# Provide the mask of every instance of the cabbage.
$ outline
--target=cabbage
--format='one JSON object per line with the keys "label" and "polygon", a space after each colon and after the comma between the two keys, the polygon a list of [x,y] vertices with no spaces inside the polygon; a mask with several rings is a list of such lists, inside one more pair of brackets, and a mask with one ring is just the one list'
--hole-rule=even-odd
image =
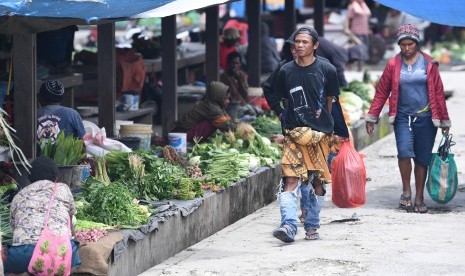
{"label": "cabbage", "polygon": [[260,159],[253,155],[250,155],[249,158],[249,171],[254,171],[260,167]]}
{"label": "cabbage", "polygon": [[341,92],[340,97],[341,102],[342,106],[346,109],[347,112],[362,110],[363,106],[363,101],[361,97],[351,92]]}
{"label": "cabbage", "polygon": [[193,156],[195,157],[191,157],[189,160],[189,165],[194,166],[195,164],[199,164],[201,157],[202,156]]}

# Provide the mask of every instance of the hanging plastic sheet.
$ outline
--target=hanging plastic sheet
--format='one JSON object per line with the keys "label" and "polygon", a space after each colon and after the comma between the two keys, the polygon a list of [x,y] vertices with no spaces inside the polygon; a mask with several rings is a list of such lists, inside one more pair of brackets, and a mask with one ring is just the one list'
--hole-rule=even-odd
{"label": "hanging plastic sheet", "polygon": [[375,0],[379,3],[386,6],[412,15],[432,22],[444,25],[457,26],[465,27],[465,16],[463,16],[465,9],[465,4],[463,0],[449,0],[445,1],[429,0]]}
{"label": "hanging plastic sheet", "polygon": [[66,26],[73,25],[87,25],[141,18],[164,17],[206,7],[225,3],[230,0],[204,0],[200,1],[184,0],[2,0],[0,3],[0,33],[29,32],[37,32],[56,29]]}

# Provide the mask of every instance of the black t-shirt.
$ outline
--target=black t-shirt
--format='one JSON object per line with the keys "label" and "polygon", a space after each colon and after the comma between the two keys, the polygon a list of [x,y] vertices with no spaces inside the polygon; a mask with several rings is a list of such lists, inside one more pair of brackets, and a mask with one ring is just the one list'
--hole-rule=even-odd
{"label": "black t-shirt", "polygon": [[311,65],[304,67],[299,66],[295,61],[284,64],[278,75],[277,86],[277,91],[281,92],[283,97],[289,100],[288,108],[283,114],[283,119],[282,124],[285,129],[291,129],[306,126],[318,131],[330,134],[333,132],[334,123],[331,114],[328,110],[326,102],[328,96],[336,96],[340,94],[337,75],[335,67],[329,63],[321,60],[318,57]]}

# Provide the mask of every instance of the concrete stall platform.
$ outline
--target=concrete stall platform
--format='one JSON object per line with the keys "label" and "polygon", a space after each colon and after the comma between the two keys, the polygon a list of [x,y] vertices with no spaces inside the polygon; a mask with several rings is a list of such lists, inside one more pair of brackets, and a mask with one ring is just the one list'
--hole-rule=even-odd
{"label": "concrete stall platform", "polygon": [[355,149],[359,151],[384,137],[393,132],[393,126],[389,122],[388,109],[389,108],[385,107],[382,112],[376,125],[372,136],[368,135],[366,131],[366,122],[362,119],[354,123],[354,125],[350,128],[353,136],[354,144]]}
{"label": "concrete stall platform", "polygon": [[202,202],[195,211],[186,216],[178,215],[171,216],[159,224],[157,230],[147,234],[145,238],[137,241],[129,240],[123,253],[110,263],[108,275],[137,275],[151,267],[160,263],[196,243],[204,239],[274,201],[276,197],[278,182],[281,177],[281,166],[277,165],[271,168],[265,167],[259,169],[256,173],[252,173],[249,177],[226,188],[223,192],[207,194]]}

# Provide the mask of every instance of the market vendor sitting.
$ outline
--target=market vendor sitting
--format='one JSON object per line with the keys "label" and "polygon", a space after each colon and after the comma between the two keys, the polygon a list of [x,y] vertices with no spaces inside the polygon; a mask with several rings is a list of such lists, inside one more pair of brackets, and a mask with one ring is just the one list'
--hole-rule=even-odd
{"label": "market vendor sitting", "polygon": [[[31,164],[29,179],[31,183],[18,192],[18,193],[13,199],[10,209],[10,225],[12,236],[12,245],[7,250],[7,256],[4,265],[5,273],[11,273],[15,274],[28,272],[28,266],[32,256],[35,247],[43,231],[46,220],[48,209],[49,211],[48,227],[54,234],[61,235],[69,235],[70,240],[73,235],[74,229],[71,222],[74,214],[76,214],[76,209],[73,197],[68,186],[64,183],[56,182],[58,175],[58,168],[55,162],[51,159],[47,157],[37,157]],[[81,264],[77,249],[80,247],[78,242],[71,240],[72,254],[71,266],[76,266]],[[55,189],[54,201],[50,201]]]}
{"label": "market vendor sitting", "polygon": [[219,51],[220,57],[219,63],[220,61],[220,69],[224,71],[228,69],[227,60],[227,56],[232,52],[237,52],[238,50],[238,43],[240,39],[240,33],[238,29],[231,27],[223,30],[222,41],[220,41],[220,47]]}
{"label": "market vendor sitting", "polygon": [[77,111],[68,107],[61,106],[64,94],[64,87],[62,83],[58,81],[46,81],[41,86],[39,92],[39,99],[41,106],[37,111],[37,139],[39,142],[43,139],[51,139],[55,141],[59,132],[63,129],[66,136],[71,135],[81,138],[86,134],[81,117]]}
{"label": "market vendor sitting", "polygon": [[245,115],[255,116],[256,114],[254,107],[248,104],[248,77],[246,73],[242,70],[242,58],[239,53],[234,51],[228,54],[227,59],[227,70],[223,72],[220,76],[220,81],[222,82],[230,88],[231,96],[230,102],[226,110],[233,120],[238,119]]}
{"label": "market vendor sitting", "polygon": [[227,113],[225,109],[228,105],[230,100],[230,94],[229,87],[220,82],[212,81],[208,86],[206,92],[206,98],[197,104],[190,110],[176,123],[176,127],[174,131],[187,133],[187,141],[193,141],[194,136],[195,137],[206,139],[214,133],[218,129],[222,131],[234,130],[236,128],[236,124]]}

